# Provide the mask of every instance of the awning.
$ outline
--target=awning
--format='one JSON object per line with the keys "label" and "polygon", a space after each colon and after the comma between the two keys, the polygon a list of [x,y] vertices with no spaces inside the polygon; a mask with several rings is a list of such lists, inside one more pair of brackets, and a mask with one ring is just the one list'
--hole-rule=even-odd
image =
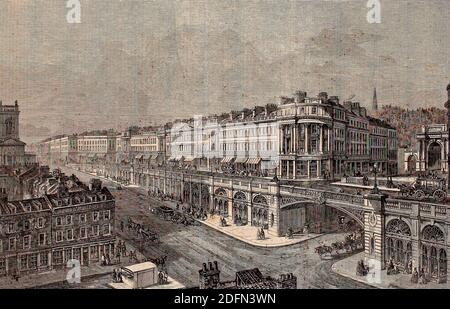
{"label": "awning", "polygon": [[243,164],[243,163],[247,162],[248,159],[246,158],[238,157],[240,158],[236,158],[234,162],[235,163],[239,163]]}
{"label": "awning", "polygon": [[135,159],[140,160],[142,159],[143,155],[137,155],[136,154]]}
{"label": "awning", "polygon": [[235,158],[231,157],[224,157],[221,161],[220,163],[223,164],[229,163]]}
{"label": "awning", "polygon": [[95,158],[96,156],[96,154],[90,153],[88,156],[88,158]]}
{"label": "awning", "polygon": [[144,160],[148,160],[151,159],[152,155],[148,154],[145,154],[143,157]]}
{"label": "awning", "polygon": [[260,163],[261,159],[262,158],[250,158],[249,160],[248,158],[247,164],[251,164],[256,165]]}

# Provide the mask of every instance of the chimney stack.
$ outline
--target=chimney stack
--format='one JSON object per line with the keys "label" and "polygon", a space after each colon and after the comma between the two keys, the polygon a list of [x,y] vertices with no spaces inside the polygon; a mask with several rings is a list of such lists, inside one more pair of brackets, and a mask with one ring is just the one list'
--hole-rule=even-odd
{"label": "chimney stack", "polygon": [[214,270],[213,267],[213,266],[212,262],[208,262],[209,270]]}
{"label": "chimney stack", "polygon": [[207,271],[207,264],[205,263],[203,263],[203,271]]}
{"label": "chimney stack", "polygon": [[215,270],[218,270],[218,262],[216,261],[214,261],[214,266]]}

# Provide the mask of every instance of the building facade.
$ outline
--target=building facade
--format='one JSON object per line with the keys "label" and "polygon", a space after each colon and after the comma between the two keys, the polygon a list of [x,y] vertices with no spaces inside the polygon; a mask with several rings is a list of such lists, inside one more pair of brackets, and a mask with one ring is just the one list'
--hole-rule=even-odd
{"label": "building facade", "polygon": [[[201,116],[186,120],[180,120],[148,131],[126,132],[120,135],[108,136],[77,136],[77,154],[81,164],[89,165],[98,172],[118,178],[125,178],[132,182],[133,168],[148,168],[153,165],[167,164],[181,168],[201,170],[239,175],[271,177],[276,173],[279,178],[290,180],[310,181],[339,178],[345,175],[364,174],[369,173],[372,165],[378,163],[380,175],[397,175],[397,130],[385,122],[367,115],[366,109],[357,102],[345,102],[341,104],[338,97],[322,92],[316,97],[308,97],[306,92],[298,91],[291,97],[281,97],[279,103],[210,116]],[[37,147],[46,151],[52,147]],[[107,154],[114,153],[114,158]]]}
{"label": "building facade", "polygon": [[109,254],[114,250],[115,237],[113,232],[115,202],[111,193],[98,182],[95,182],[89,190],[82,190],[75,192],[69,192],[64,184],[60,183],[57,193],[27,200],[9,201],[4,197],[0,202],[0,275],[19,275],[47,270],[57,267],[66,267],[67,260],[74,259],[80,261],[80,265],[89,265],[89,263],[98,262],[102,253]]}

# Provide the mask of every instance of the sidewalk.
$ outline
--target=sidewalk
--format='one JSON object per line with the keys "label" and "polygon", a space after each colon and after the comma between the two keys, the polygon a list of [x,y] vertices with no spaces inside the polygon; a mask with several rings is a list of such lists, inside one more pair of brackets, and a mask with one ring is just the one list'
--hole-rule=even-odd
{"label": "sidewalk", "polygon": [[344,259],[337,262],[332,266],[332,271],[338,274],[351,279],[370,285],[377,288],[384,289],[398,288],[405,289],[445,289],[449,288],[449,284],[439,284],[434,282],[430,282],[426,284],[413,284],[410,282],[411,276],[410,274],[387,275],[386,270],[381,270],[381,275],[378,281],[374,280],[371,282],[369,282],[370,279],[356,275],[356,269],[357,261],[364,259],[364,252],[362,252]]}
{"label": "sidewalk", "polygon": [[197,221],[227,235],[253,246],[270,248],[287,246],[300,243],[320,236],[323,234],[315,234],[311,233],[307,235],[296,235],[291,239],[284,237],[279,237],[268,234],[265,230],[266,235],[266,239],[262,240],[258,240],[256,235],[259,228],[254,226],[247,225],[243,226],[229,225],[225,227],[220,226],[220,217],[216,215],[212,218],[209,216],[207,220],[199,220]]}
{"label": "sidewalk", "polygon": [[[18,281],[14,280],[9,276],[0,278],[0,289],[22,289],[39,287],[62,282],[66,282],[69,269],[64,267],[64,268],[50,270],[43,272],[21,276]],[[116,263],[106,266],[101,266],[99,262],[86,266],[81,266],[81,282],[84,279],[95,276],[99,276],[111,274],[114,268],[129,265],[134,263],[130,263],[128,257],[121,257],[121,263]],[[136,250],[133,246],[127,242],[126,244],[128,250]],[[139,252],[137,252],[137,259],[142,259],[145,257]]]}

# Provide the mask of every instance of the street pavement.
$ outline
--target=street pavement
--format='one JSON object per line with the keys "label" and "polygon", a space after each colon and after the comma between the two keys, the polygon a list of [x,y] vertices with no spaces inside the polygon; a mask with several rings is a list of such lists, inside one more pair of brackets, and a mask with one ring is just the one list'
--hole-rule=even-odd
{"label": "street pavement", "polygon": [[[328,243],[338,240],[343,240],[344,234],[327,234],[300,244],[277,248],[261,248],[250,245],[223,234],[205,225],[191,226],[178,225],[174,223],[165,221],[149,212],[149,207],[162,203],[146,196],[145,192],[140,188],[123,187],[123,190],[117,190],[117,185],[113,182],[102,179],[103,183],[109,188],[116,199],[115,230],[121,237],[134,245],[147,257],[167,256],[167,266],[169,275],[188,287],[198,286],[198,271],[204,263],[217,260],[221,271],[221,280],[234,280],[236,271],[258,267],[265,276],[277,277],[284,273],[293,273],[298,279],[298,288],[370,288],[370,286],[339,275],[330,270],[337,259],[323,260],[314,252],[314,248],[321,244]],[[136,238],[134,234],[120,231],[120,220],[125,222],[128,217],[143,224],[159,234],[161,243],[143,245]],[[104,278],[86,279],[78,288],[104,287]],[[87,182],[94,176],[64,167],[62,171],[69,175],[73,173],[83,182]],[[49,286],[65,288],[59,285]]]}

